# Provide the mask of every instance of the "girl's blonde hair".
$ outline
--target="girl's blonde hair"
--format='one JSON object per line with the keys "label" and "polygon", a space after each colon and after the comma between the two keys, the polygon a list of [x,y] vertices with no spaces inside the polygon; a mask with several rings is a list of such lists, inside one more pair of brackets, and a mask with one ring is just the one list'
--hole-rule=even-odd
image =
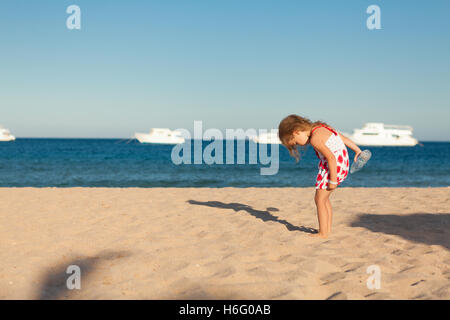
{"label": "girl's blonde hair", "polygon": [[282,120],[279,125],[278,132],[279,138],[282,143],[288,150],[291,156],[293,156],[298,163],[300,156],[296,145],[290,145],[289,142],[293,136],[294,131],[298,130],[305,131],[312,130],[314,127],[322,125],[328,126],[325,122],[319,121],[313,122],[307,118],[296,115],[289,115]]}

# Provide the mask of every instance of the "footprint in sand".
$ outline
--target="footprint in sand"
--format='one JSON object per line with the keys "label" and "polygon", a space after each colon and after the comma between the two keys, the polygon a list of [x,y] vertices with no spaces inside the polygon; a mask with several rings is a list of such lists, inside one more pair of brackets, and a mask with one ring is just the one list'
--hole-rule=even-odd
{"label": "footprint in sand", "polygon": [[231,267],[225,267],[227,268],[223,268],[215,272],[211,277],[212,278],[225,278],[229,276],[230,276],[236,272],[235,268]]}
{"label": "footprint in sand", "polygon": [[281,256],[275,261],[278,262],[284,262],[292,264],[296,264],[305,261],[305,258],[301,257],[297,257],[290,254],[285,255]]}
{"label": "footprint in sand", "polygon": [[347,300],[347,297],[345,293],[341,292],[338,292],[334,293],[325,300]]}
{"label": "footprint in sand", "polygon": [[443,270],[442,275],[446,276],[449,281],[450,279],[450,269],[448,269],[444,271]]}
{"label": "footprint in sand", "polygon": [[394,250],[390,253],[397,256],[400,256],[404,254],[404,251],[399,249],[395,249],[397,250]]}
{"label": "footprint in sand", "polygon": [[283,290],[276,294],[269,297],[269,299],[278,299],[289,294],[292,290],[290,289],[286,289],[288,290]]}
{"label": "footprint in sand", "polygon": [[368,298],[369,298],[373,300],[388,300],[392,298],[388,295],[388,294],[380,292],[374,292],[369,294],[368,294],[363,297]]}
{"label": "footprint in sand", "polygon": [[162,270],[179,271],[184,269],[188,267],[190,264],[189,262],[181,261],[174,261],[176,262],[171,262],[171,263],[165,266],[163,266]]}
{"label": "footprint in sand", "polygon": [[227,253],[223,255],[221,260],[224,260],[235,255],[235,252],[230,252],[228,253]]}
{"label": "footprint in sand", "polygon": [[255,276],[262,277],[266,277],[271,275],[272,274],[265,269],[266,268],[260,267],[253,267],[255,268],[248,269],[247,272],[248,273]]}
{"label": "footprint in sand", "polygon": [[196,234],[196,235],[198,238],[202,238],[206,236],[208,233],[202,230],[202,231]]}
{"label": "footprint in sand", "polygon": [[406,267],[398,272],[398,273],[402,273],[410,270],[415,269],[415,266],[410,266]]}
{"label": "footprint in sand", "polygon": [[411,284],[411,286],[416,286],[421,283],[427,281],[425,280],[420,280],[416,282]]}
{"label": "footprint in sand", "polygon": [[364,266],[364,264],[362,263],[347,263],[349,264],[345,264],[342,268],[346,269],[343,271],[347,273],[352,272]]}
{"label": "footprint in sand", "polygon": [[336,281],[344,279],[346,276],[344,273],[340,272],[336,272],[325,275],[324,277],[323,277],[319,279],[325,282],[321,285],[327,285]]}
{"label": "footprint in sand", "polygon": [[450,295],[450,284],[448,284],[444,286],[435,291],[432,292],[433,295],[439,298],[448,299]]}

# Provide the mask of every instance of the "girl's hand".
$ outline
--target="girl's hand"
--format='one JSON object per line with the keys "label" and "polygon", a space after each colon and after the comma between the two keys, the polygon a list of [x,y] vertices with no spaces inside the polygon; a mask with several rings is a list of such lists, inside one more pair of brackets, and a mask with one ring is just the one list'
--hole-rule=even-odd
{"label": "girl's hand", "polygon": [[328,183],[328,188],[326,188],[330,191],[334,190],[338,187],[337,186],[336,184]]}
{"label": "girl's hand", "polygon": [[359,151],[355,153],[354,162],[356,162],[358,157],[362,151],[360,149]]}

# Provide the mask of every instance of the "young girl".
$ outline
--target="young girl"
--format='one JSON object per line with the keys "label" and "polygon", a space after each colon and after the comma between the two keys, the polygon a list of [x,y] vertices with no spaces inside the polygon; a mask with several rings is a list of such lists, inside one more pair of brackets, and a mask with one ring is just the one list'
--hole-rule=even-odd
{"label": "young girl", "polygon": [[346,146],[355,152],[354,162],[361,152],[360,148],[352,141],[348,138],[340,134],[326,123],[318,121],[314,122],[302,117],[295,115],[290,115],[282,120],[279,125],[279,137],[282,143],[289,151],[292,156],[299,160],[299,154],[297,149],[297,145],[304,146],[310,143],[315,150],[316,154],[320,161],[318,166],[319,170],[316,180],[316,188],[315,201],[317,208],[319,227],[319,233],[311,235],[316,237],[327,238],[331,231],[332,215],[332,210],[329,198],[332,191],[347,177],[349,169],[349,156]]}

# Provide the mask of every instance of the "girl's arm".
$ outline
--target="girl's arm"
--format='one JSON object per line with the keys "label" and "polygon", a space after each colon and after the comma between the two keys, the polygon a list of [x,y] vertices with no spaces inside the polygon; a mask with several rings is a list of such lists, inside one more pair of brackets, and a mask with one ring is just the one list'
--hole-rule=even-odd
{"label": "girl's arm", "polygon": [[356,161],[358,157],[361,152],[361,149],[350,139],[340,133],[339,134],[345,145],[355,152],[355,156],[354,161]]}
{"label": "girl's arm", "polygon": [[[310,144],[326,158],[328,163],[329,169],[329,180],[336,182],[337,182],[337,165],[336,158],[329,148],[325,145],[325,141],[322,139],[317,135],[318,136],[313,136],[310,141]],[[331,189],[335,189],[337,185],[329,184],[328,183],[328,188]]]}

